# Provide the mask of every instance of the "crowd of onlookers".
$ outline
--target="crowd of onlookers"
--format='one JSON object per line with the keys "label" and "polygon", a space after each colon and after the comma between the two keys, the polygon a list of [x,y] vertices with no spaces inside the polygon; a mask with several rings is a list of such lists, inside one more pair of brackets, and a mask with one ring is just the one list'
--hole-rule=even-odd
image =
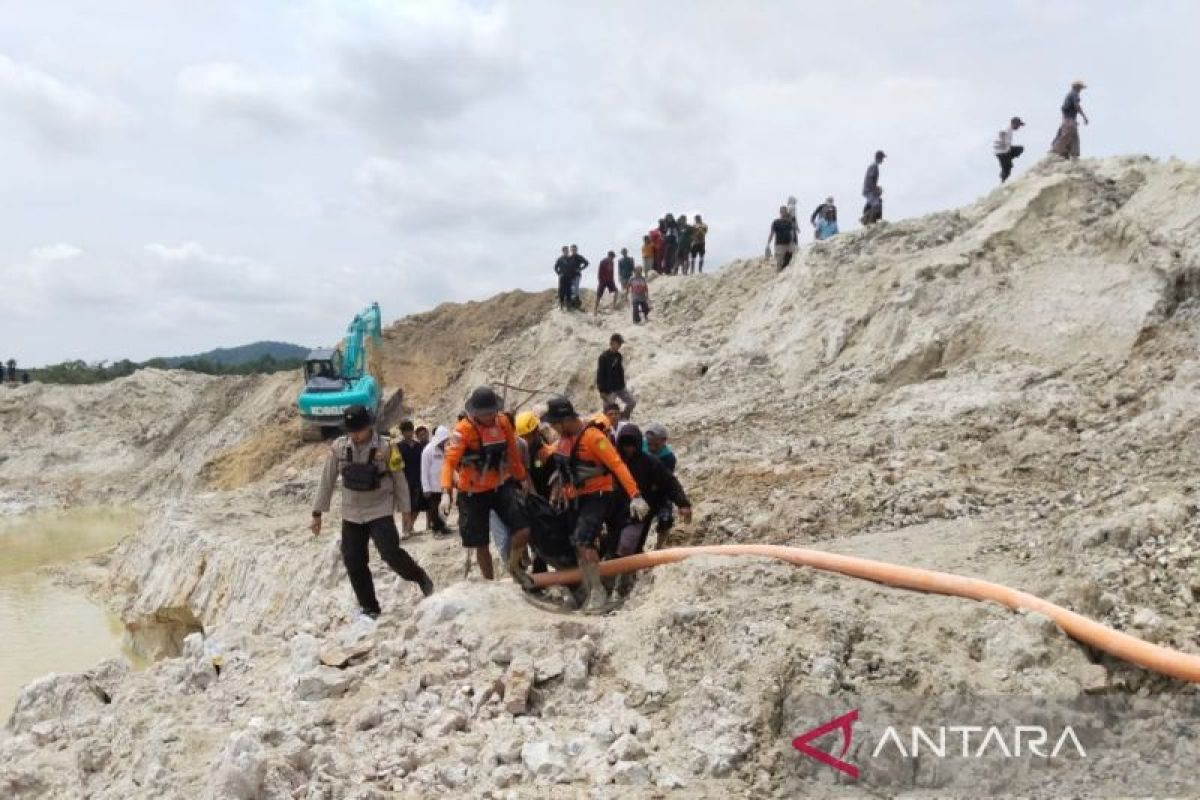
{"label": "crowd of onlookers", "polygon": [[[685,213],[677,217],[669,212],[643,237],[640,266],[626,248],[621,248],[620,257],[612,250],[598,263],[596,296],[593,313],[598,314],[605,295],[612,295],[612,311],[626,304],[631,308],[634,324],[648,320],[650,309],[648,280],[652,272],[659,275],[685,275],[703,272],[708,228],[701,215],[697,214],[691,223]],[[579,251],[576,245],[564,246],[554,266],[558,281],[558,303],[560,310],[579,311],[583,309],[580,288],[583,273],[591,264]]]}

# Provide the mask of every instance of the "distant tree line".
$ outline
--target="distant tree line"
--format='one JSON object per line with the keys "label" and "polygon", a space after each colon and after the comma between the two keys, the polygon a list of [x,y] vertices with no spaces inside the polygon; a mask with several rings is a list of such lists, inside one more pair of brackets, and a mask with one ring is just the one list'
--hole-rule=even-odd
{"label": "distant tree line", "polygon": [[158,358],[139,363],[126,359],[114,362],[101,362],[89,363],[82,360],[67,361],[45,367],[27,370],[34,381],[61,384],[95,384],[127,376],[142,368],[177,369],[212,375],[242,375],[271,373],[302,368],[304,362],[303,358],[276,358],[267,353],[256,359],[236,364],[223,364],[205,358],[189,359],[170,366],[166,359]]}

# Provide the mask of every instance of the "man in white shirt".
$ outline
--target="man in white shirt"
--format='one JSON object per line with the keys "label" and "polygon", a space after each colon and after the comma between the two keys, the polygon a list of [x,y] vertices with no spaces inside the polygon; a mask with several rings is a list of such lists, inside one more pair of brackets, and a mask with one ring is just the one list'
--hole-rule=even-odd
{"label": "man in white shirt", "polygon": [[1013,144],[1013,137],[1016,131],[1026,124],[1018,117],[1012,117],[1009,126],[999,132],[998,138],[994,144],[994,151],[1001,167],[1000,179],[1002,183],[1006,181],[1011,173],[1014,160],[1022,154],[1024,150],[1023,146]]}

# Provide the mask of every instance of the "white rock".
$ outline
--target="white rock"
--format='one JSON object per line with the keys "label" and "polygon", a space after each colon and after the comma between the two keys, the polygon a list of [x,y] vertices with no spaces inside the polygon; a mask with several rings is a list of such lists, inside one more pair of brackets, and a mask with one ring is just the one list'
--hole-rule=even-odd
{"label": "white rock", "polygon": [[354,714],[349,723],[351,729],[358,731],[367,731],[378,727],[382,724],[383,718],[383,710],[377,705],[372,704],[364,707]]}
{"label": "white rock", "polygon": [[289,644],[291,655],[291,669],[293,673],[298,675],[314,669],[319,665],[320,641],[310,634],[306,633],[299,633],[290,640]]}
{"label": "white rock", "polygon": [[460,787],[467,783],[470,777],[470,772],[467,766],[463,764],[454,764],[440,769],[438,773],[438,777],[443,784],[452,788]]}
{"label": "white rock", "polygon": [[503,765],[495,768],[491,774],[491,778],[497,788],[508,788],[520,782],[523,775],[523,771],[520,767],[512,765]]}
{"label": "white rock", "polygon": [[425,739],[435,739],[446,736],[453,732],[466,730],[467,724],[467,719],[461,712],[450,710],[445,710],[436,717],[434,721],[425,727],[422,734]]}
{"label": "white rock", "polygon": [[619,785],[644,785],[650,783],[650,774],[648,769],[644,764],[634,761],[619,761],[612,767],[612,780]]}
{"label": "white rock", "polygon": [[620,736],[607,750],[607,756],[609,763],[615,763],[619,761],[633,761],[645,756],[645,750],[642,744],[634,735],[627,733]]}
{"label": "white rock", "polygon": [[344,671],[329,667],[320,666],[296,678],[293,693],[297,700],[312,701],[340,697],[346,693],[354,682],[353,677]]}
{"label": "white rock", "polygon": [[521,749],[521,760],[526,769],[536,776],[554,779],[563,775],[567,768],[566,758],[560,745],[554,742],[546,741],[526,742]]}
{"label": "white rock", "polygon": [[213,796],[220,798],[234,798],[238,800],[255,800],[260,797],[266,768],[265,761],[265,749],[257,737],[247,732],[241,732],[233,735],[219,757],[214,769],[210,783]]}
{"label": "white rock", "polygon": [[599,742],[604,745],[609,745],[616,739],[611,718],[604,716],[599,716],[594,718],[588,723],[587,728],[588,733]]}

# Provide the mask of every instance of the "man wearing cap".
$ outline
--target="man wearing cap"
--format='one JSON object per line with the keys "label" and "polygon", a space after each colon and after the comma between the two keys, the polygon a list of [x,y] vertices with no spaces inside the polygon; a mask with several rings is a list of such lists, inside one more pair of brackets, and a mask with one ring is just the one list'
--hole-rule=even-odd
{"label": "man wearing cap", "polygon": [[614,333],[610,338],[610,347],[599,356],[596,377],[596,388],[605,404],[616,403],[619,399],[624,405],[620,413],[622,419],[629,420],[636,405],[636,400],[626,385],[621,348],[625,341],[620,333]]}
{"label": "man wearing cap", "polygon": [[494,390],[486,385],[474,389],[465,404],[466,415],[456,425],[446,446],[441,475],[441,513],[444,518],[450,513],[452,489],[458,489],[459,531],[463,547],[474,550],[481,573],[488,580],[494,579],[490,549],[490,515],[493,511],[513,535],[508,566],[510,573],[528,589],[530,582],[520,565],[529,536],[529,520],[520,500],[518,483],[528,491],[529,478],[513,426],[501,411],[503,403]]}
{"label": "man wearing cap", "polygon": [[[557,499],[572,511],[572,536],[588,597],[584,610],[587,614],[605,611],[607,591],[600,579],[598,564],[601,533],[606,528],[610,537],[618,537],[629,516],[642,521],[649,513],[649,505],[641,495],[636,482],[611,441],[594,423],[585,423],[566,397],[553,397],[542,419],[559,433],[558,442],[543,448],[542,457],[552,459],[556,469]],[[627,508],[615,489],[614,476],[630,500]]]}
{"label": "man wearing cap", "polygon": [[311,531],[315,536],[322,531],[322,514],[329,512],[334,486],[341,477],[342,556],[353,591],[364,614],[375,618],[381,613],[369,565],[368,541],[373,541],[380,556],[402,578],[417,583],[425,597],[433,593],[433,584],[428,575],[401,546],[393,514],[410,510],[409,492],[401,455],[389,439],[376,433],[371,413],[360,404],[347,408],[342,417],[347,434],[334,440],[326,459],[312,513]]}
{"label": "man wearing cap", "polygon": [[1007,127],[1001,130],[994,145],[994,152],[1001,166],[1000,178],[1002,183],[1006,181],[1011,174],[1013,161],[1025,151],[1023,146],[1013,144],[1013,136],[1024,124],[1020,118],[1014,116]]}
{"label": "man wearing cap", "polygon": [[1082,116],[1084,123],[1089,124],[1088,118],[1081,106],[1080,92],[1087,87],[1085,82],[1076,80],[1071,85],[1071,89],[1065,97],[1061,107],[1062,121],[1059,129],[1052,143],[1051,152],[1063,158],[1078,158],[1080,154],[1080,140],[1077,122],[1077,117]]}

